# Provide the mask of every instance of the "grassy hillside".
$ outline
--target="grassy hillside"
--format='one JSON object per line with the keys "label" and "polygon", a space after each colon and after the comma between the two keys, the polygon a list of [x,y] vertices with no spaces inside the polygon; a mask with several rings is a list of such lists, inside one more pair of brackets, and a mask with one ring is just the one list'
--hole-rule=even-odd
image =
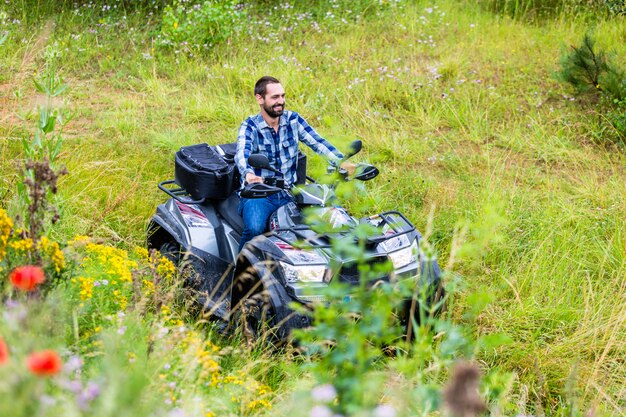
{"label": "grassy hillside", "polygon": [[[222,42],[196,50],[193,45],[165,47],[161,2],[149,2],[133,8],[131,2],[114,2],[111,10],[99,4],[53,7],[43,1],[38,10],[12,2],[0,6],[0,33],[9,32],[0,50],[0,206],[17,216],[16,167],[24,157],[20,138],[31,137],[41,98],[31,82],[53,61],[69,89],[52,103],[71,117],[62,128],[63,144],[59,160],[70,172],[59,181],[58,205],[62,220],[49,231],[51,237],[64,242],[79,234],[122,248],[141,247],[148,218],[165,198],[155,184],[173,176],[173,154],[180,146],[202,142],[216,144],[234,141],[241,120],[258,111],[252,93],[254,81],[267,73],[281,79],[287,91],[287,106],[301,113],[322,135],[343,148],[355,137],[365,141],[361,159],[375,163],[382,171],[364,193],[346,203],[357,216],[388,209],[402,210],[428,237],[458,289],[447,316],[470,327],[475,335],[502,331],[512,342],[477,356],[483,368],[510,372],[506,396],[520,414],[575,415],[571,405],[609,415],[625,414],[626,300],[626,248],[625,159],[618,133],[607,126],[605,104],[592,95],[580,96],[553,77],[563,50],[591,32],[600,48],[613,51],[616,62],[626,62],[626,25],[623,17],[590,9],[565,10],[530,20],[494,13],[471,2],[360,2],[306,7],[303,2],[285,3],[262,2],[246,9],[246,22]],[[290,379],[277,389],[293,391],[298,367],[282,357]],[[464,231],[467,245],[455,252],[455,236]],[[487,307],[471,315],[476,299],[490,300]],[[323,162],[313,156],[313,172],[323,170]]]}

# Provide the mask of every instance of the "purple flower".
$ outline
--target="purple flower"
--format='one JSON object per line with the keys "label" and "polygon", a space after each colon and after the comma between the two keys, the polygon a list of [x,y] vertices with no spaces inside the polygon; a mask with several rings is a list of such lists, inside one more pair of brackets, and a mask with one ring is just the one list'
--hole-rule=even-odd
{"label": "purple flower", "polygon": [[378,406],[377,406],[374,411],[374,416],[377,417],[395,417],[396,415],[396,411],[391,405],[387,404],[382,404]]}
{"label": "purple flower", "polygon": [[66,372],[70,373],[79,370],[82,366],[83,362],[81,358],[78,356],[71,356],[64,365],[63,368]]}
{"label": "purple flower", "polygon": [[89,382],[85,388],[77,395],[76,400],[79,408],[84,411],[88,409],[91,402],[99,396],[101,391],[100,387],[97,383],[93,382]]}
{"label": "purple flower", "polygon": [[178,408],[175,408],[168,413],[168,417],[185,417],[185,412],[182,410]]}
{"label": "purple flower", "polygon": [[335,389],[333,385],[329,384],[324,384],[316,387],[312,389],[311,394],[314,401],[325,403],[331,402],[335,399],[337,394]]}
{"label": "purple flower", "polygon": [[316,405],[311,409],[310,413],[310,417],[332,417],[333,415],[332,411],[326,406],[322,405]]}

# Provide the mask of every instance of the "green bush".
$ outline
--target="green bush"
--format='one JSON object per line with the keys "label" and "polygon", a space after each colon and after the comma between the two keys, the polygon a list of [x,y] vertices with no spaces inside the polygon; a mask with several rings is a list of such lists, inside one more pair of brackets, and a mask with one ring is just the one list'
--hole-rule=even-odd
{"label": "green bush", "polygon": [[241,29],[245,14],[236,1],[215,1],[191,2],[180,0],[176,0],[164,10],[161,23],[161,35],[160,44],[190,54],[201,51],[209,50],[215,45],[228,39]]}
{"label": "green bush", "polygon": [[578,94],[598,94],[604,97],[606,117],[617,137],[617,142],[623,142],[626,135],[626,73],[613,62],[610,55],[603,51],[596,49],[594,39],[586,33],[580,46],[572,45],[570,51],[561,56],[560,65],[561,69],[556,73],[556,78],[561,81],[570,84]]}
{"label": "green bush", "polygon": [[606,52],[596,49],[594,40],[589,34],[585,34],[581,46],[571,46],[571,51],[561,56],[560,64],[561,68],[557,74],[557,79],[570,84],[580,93],[596,90],[603,92],[618,100],[622,100],[626,95],[626,84],[624,84],[625,73],[612,62]]}
{"label": "green bush", "polygon": [[578,0],[486,0],[480,2],[486,9],[496,13],[509,16],[515,19],[519,19],[534,20],[532,19],[554,16],[563,13],[571,14],[577,12],[589,11],[595,13],[607,13],[619,15],[623,15],[626,11],[623,0],[600,0],[596,1]]}

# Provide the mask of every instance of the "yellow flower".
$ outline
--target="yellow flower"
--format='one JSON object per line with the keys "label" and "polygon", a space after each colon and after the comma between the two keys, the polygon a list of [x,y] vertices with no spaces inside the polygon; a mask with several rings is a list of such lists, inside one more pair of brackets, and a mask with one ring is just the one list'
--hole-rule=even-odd
{"label": "yellow flower", "polygon": [[10,218],[2,208],[0,208],[0,261],[3,259],[6,253],[6,249],[8,241],[13,225],[12,219]]}
{"label": "yellow flower", "polygon": [[9,246],[16,250],[18,252],[26,252],[32,250],[34,246],[32,239],[28,238],[24,238],[26,239],[20,239],[20,240],[9,243]]}
{"label": "yellow flower", "polygon": [[87,243],[91,242],[91,237],[82,235],[78,235],[68,242],[68,244],[73,246],[78,245],[83,245]]}
{"label": "yellow flower", "polygon": [[173,262],[168,259],[164,257],[160,257],[158,261],[156,270],[158,274],[164,277],[169,279],[175,274],[176,268]]}
{"label": "yellow flower", "polygon": [[262,408],[271,409],[272,405],[269,401],[262,399],[258,399],[260,400],[254,400],[249,403],[247,407],[250,410],[254,410]]}
{"label": "yellow flower", "polygon": [[171,308],[167,305],[162,305],[161,308],[161,314],[164,316],[169,316],[171,313]]}
{"label": "yellow flower", "polygon": [[40,240],[38,246],[41,251],[50,258],[54,266],[56,271],[59,272],[65,267],[65,260],[64,255],[60,248],[58,243],[50,241],[47,237],[43,236]]}
{"label": "yellow flower", "polygon": [[86,277],[78,277],[80,284],[80,290],[79,294],[82,301],[88,300],[88,299],[92,298],[93,293],[94,281],[96,281],[92,278]]}
{"label": "yellow flower", "polygon": [[149,259],[149,254],[147,249],[146,248],[137,246],[134,250],[136,255],[140,258],[145,259]]}
{"label": "yellow flower", "polygon": [[144,294],[146,295],[150,295],[150,294],[154,293],[155,286],[153,282],[145,279],[143,279],[142,284],[143,282],[143,286]]}

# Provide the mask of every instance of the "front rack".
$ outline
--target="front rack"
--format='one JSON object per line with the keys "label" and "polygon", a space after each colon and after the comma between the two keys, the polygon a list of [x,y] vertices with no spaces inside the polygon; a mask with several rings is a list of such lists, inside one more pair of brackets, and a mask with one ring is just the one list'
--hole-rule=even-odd
{"label": "front rack", "polygon": [[[378,244],[386,240],[410,233],[416,230],[414,225],[401,213],[397,211],[387,211],[361,219],[361,221],[370,221],[380,217],[381,221],[375,226],[381,228],[387,225],[391,228],[390,232],[370,237],[366,240],[368,244]],[[331,243],[324,243],[316,242],[302,232],[311,230],[310,226],[302,225],[288,228],[277,228],[272,231],[272,235],[292,246],[301,245],[303,241],[305,247],[313,249],[323,249],[332,247]],[[326,233],[320,237],[328,239],[334,236],[342,236],[345,232],[340,231],[335,233]],[[295,236],[295,239],[291,239],[287,236],[281,234],[281,232],[289,232]],[[400,221],[394,220],[394,216],[398,216]],[[321,236],[316,234],[315,239]]]}

